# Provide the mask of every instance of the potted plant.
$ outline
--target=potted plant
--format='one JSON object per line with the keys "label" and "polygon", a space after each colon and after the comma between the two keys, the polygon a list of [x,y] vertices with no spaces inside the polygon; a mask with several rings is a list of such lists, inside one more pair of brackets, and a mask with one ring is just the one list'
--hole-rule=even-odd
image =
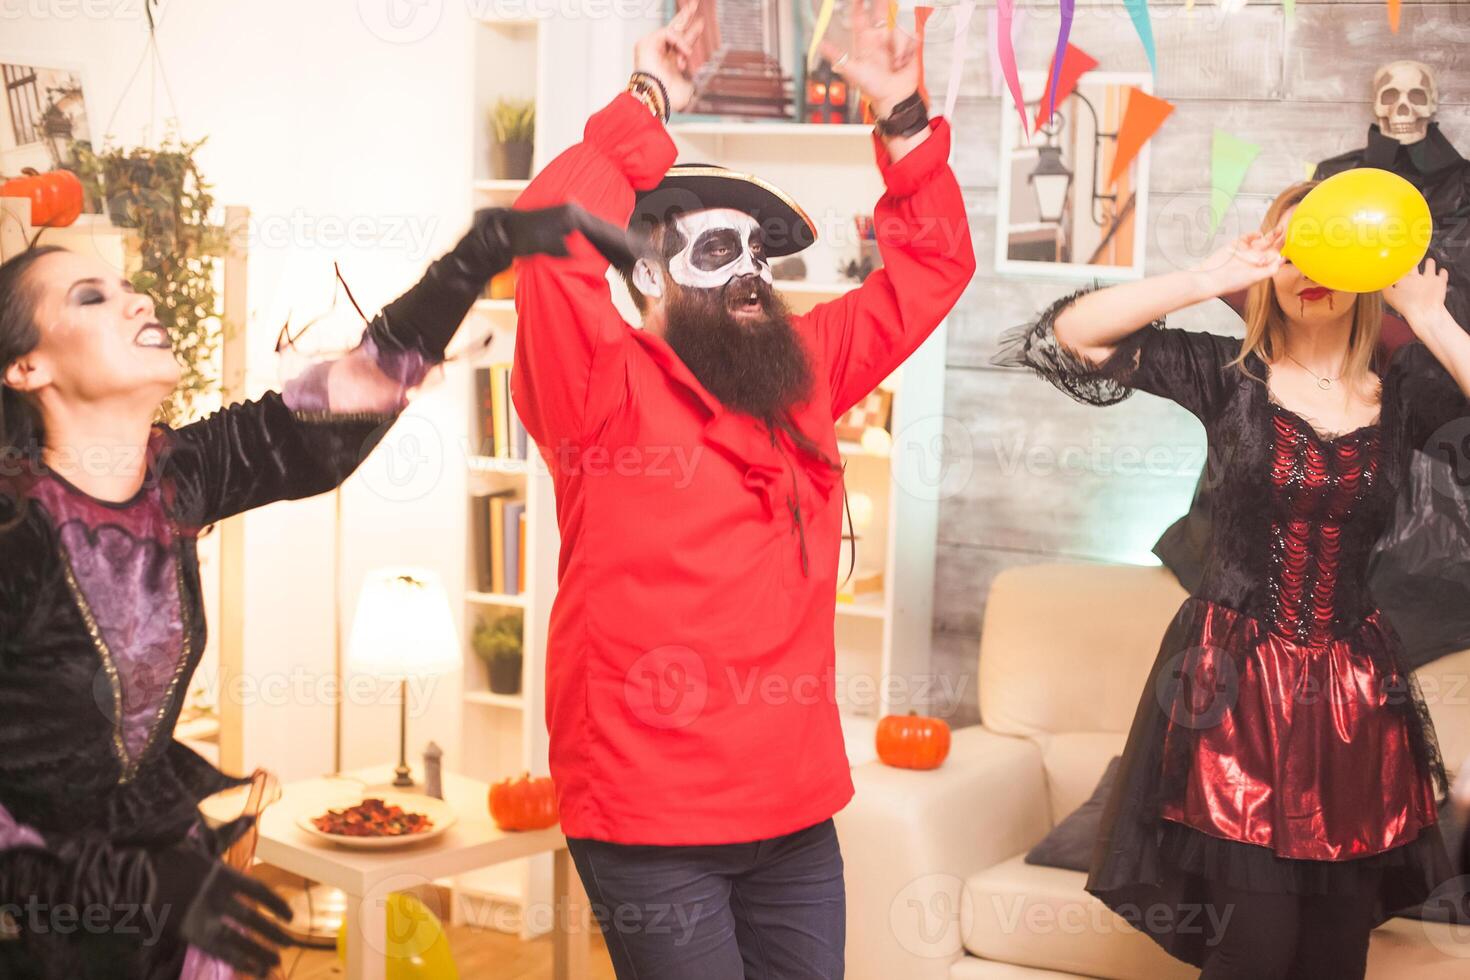
{"label": "potted plant", "polygon": [[523,637],[522,620],[520,614],[508,614],[490,621],[480,620],[474,630],[472,640],[475,653],[486,664],[490,691],[497,694],[514,695],[520,693],[523,656]]}
{"label": "potted plant", "polygon": [[533,101],[499,100],[493,111],[491,120],[496,139],[492,152],[492,168],[499,179],[526,179],[530,177],[534,134],[535,106]]}

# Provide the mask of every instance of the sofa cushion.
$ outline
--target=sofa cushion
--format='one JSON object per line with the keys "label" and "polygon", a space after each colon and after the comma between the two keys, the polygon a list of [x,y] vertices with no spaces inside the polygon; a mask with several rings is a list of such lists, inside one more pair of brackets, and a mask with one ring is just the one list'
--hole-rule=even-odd
{"label": "sofa cushion", "polygon": [[1085,873],[1030,865],[1021,854],[974,875],[966,881],[962,918],[965,923],[965,948],[980,958],[1046,970],[1120,980],[1194,980],[1200,971],[1169,956],[1157,944],[1083,890]]}
{"label": "sofa cushion", "polygon": [[1164,634],[1186,595],[1171,573],[1161,567],[1063,565],[1049,564],[1009,568],[995,578],[987,601],[981,641],[978,680],[981,721],[990,729],[1005,734],[1032,735],[1051,732],[1127,732]]}
{"label": "sofa cushion", "polygon": [[1025,861],[1029,864],[1085,872],[1089,870],[1092,851],[1100,833],[1103,809],[1116,778],[1122,756],[1115,756],[1109,761],[1103,776],[1088,799],[1056,825],[1046,837],[1026,854]]}
{"label": "sofa cushion", "polygon": [[1123,752],[1126,736],[1120,733],[1100,732],[1074,732],[1036,736],[1034,740],[1040,745],[1047,783],[1052,824],[1058,823],[1088,800],[1111,758]]}

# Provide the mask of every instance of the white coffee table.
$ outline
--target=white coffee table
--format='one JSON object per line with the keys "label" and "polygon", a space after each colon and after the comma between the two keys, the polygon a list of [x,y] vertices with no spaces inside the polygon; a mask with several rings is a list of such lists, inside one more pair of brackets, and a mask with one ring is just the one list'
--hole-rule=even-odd
{"label": "white coffee table", "polygon": [[[346,977],[350,980],[385,980],[386,902],[392,892],[417,890],[439,879],[547,852],[553,854],[553,980],[580,980],[588,975],[589,918],[586,899],[559,828],[513,833],[496,829],[488,813],[488,784],[446,772],[443,779],[444,799],[456,810],[456,823],[437,839],[401,849],[357,850],[341,848],[313,837],[297,825],[298,815],[314,816],[357,800],[344,800],[344,792],[356,792],[350,781],[391,791],[391,765],[343,774],[341,778],[307,780],[283,785],[281,799],[267,809],[261,818],[256,858],[281,869],[342,890],[347,897],[348,931]],[[225,793],[204,803],[203,810],[209,818],[228,819],[239,812],[239,799]]]}

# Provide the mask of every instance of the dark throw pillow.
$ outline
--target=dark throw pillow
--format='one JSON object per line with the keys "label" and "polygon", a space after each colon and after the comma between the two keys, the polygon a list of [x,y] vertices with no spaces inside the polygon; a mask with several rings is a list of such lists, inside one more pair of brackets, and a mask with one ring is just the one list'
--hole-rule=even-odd
{"label": "dark throw pillow", "polygon": [[1109,762],[1102,777],[1089,799],[1055,826],[1047,836],[1026,854],[1025,863],[1085,872],[1089,869],[1091,854],[1101,829],[1101,820],[1104,807],[1116,778],[1122,756],[1115,756]]}

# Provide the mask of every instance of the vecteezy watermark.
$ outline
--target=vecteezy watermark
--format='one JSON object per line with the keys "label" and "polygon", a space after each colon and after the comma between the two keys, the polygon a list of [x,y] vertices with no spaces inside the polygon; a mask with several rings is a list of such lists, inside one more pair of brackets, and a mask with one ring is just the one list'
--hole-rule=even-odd
{"label": "vecteezy watermark", "polygon": [[[37,21],[51,20],[62,21],[101,20],[120,21],[144,21],[148,16],[146,8],[151,0],[0,0],[0,21],[18,20]],[[154,24],[160,24],[172,0],[153,0],[151,14]]]}
{"label": "vecteezy watermark", "polygon": [[1215,727],[1238,702],[1240,689],[1239,671],[1228,651],[1214,646],[1195,646],[1174,655],[1161,668],[1156,679],[1155,694],[1159,705],[1173,724],[1192,729],[1201,729]]}
{"label": "vecteezy watermark", "polygon": [[867,673],[845,674],[834,669],[793,673],[705,656],[686,646],[674,644],[657,647],[638,657],[624,674],[624,701],[632,715],[650,727],[665,730],[687,727],[698,719],[713,698],[724,707],[834,704],[856,714],[873,715],[885,705],[922,705],[941,716],[955,713],[971,680],[970,675],[924,674],[910,676],[891,674],[875,677]]}
{"label": "vecteezy watermark", "polygon": [[369,454],[358,472],[358,477],[369,490],[385,501],[403,503],[423,500],[437,488],[446,470],[447,463],[445,442],[439,429],[430,419],[420,415],[408,414],[386,423],[373,433],[364,449],[372,449],[377,438],[381,437],[381,443]]}
{"label": "vecteezy watermark", "polygon": [[1448,956],[1463,960],[1470,959],[1470,875],[1459,875],[1437,886],[1421,907],[1421,925],[1425,934],[1436,949]]}
{"label": "vecteezy watermark", "polygon": [[1429,438],[1424,447],[1427,458],[1421,462],[1416,457],[1415,466],[1417,470],[1427,470],[1433,487],[1438,494],[1456,500],[1470,499],[1470,416],[1462,416],[1440,426]]}
{"label": "vecteezy watermark", "polygon": [[903,426],[894,436],[892,449],[893,477],[895,484],[912,498],[925,501],[940,501],[961,493],[969,484],[975,465],[975,447],[972,433],[959,419],[945,415],[930,415],[915,420]]}
{"label": "vecteezy watermark", "polygon": [[77,934],[137,936],[144,947],[156,946],[162,936],[171,911],[171,906],[133,903],[90,903],[83,905],[68,903],[46,903],[33,895],[25,901],[0,903],[0,922],[9,922],[17,929],[33,936],[52,935],[68,936]]}
{"label": "vecteezy watermark", "polygon": [[424,40],[440,25],[444,11],[444,0],[356,0],[359,18],[370,33],[384,41],[395,44],[412,44]]}

